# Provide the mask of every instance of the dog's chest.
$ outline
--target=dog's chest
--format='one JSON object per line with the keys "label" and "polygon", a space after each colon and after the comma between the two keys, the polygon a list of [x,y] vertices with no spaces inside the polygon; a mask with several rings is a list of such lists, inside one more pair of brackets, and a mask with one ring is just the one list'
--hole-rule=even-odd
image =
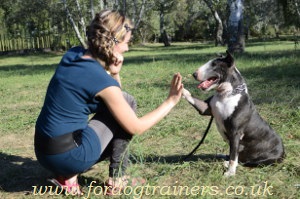
{"label": "dog's chest", "polygon": [[225,133],[226,131],[224,124],[224,120],[225,120],[232,115],[238,105],[239,101],[241,97],[241,94],[232,95],[228,96],[223,96],[216,94],[212,99],[210,102],[210,106],[217,125],[218,129],[221,133]]}

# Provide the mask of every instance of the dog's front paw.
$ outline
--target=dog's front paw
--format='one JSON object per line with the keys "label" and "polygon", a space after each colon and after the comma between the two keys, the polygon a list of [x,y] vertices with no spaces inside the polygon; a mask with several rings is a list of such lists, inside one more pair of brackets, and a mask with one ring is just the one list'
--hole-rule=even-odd
{"label": "dog's front paw", "polygon": [[235,172],[233,171],[228,170],[228,171],[224,173],[224,176],[227,177],[234,176],[235,174]]}
{"label": "dog's front paw", "polygon": [[184,88],[183,88],[182,92],[182,96],[183,98],[187,98],[191,97],[191,93],[187,90]]}
{"label": "dog's front paw", "polygon": [[223,164],[225,168],[229,168],[229,161],[224,161]]}

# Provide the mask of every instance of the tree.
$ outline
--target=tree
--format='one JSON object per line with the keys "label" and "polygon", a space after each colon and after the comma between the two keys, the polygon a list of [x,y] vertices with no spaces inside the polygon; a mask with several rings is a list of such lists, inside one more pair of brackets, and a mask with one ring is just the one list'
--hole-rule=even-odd
{"label": "tree", "polygon": [[94,18],[95,16],[94,2],[94,0],[90,0],[90,6],[91,18]]}
{"label": "tree", "polygon": [[126,15],[127,11],[127,1],[126,0],[122,0],[122,9],[121,9],[124,15]]}
{"label": "tree", "polygon": [[285,20],[288,25],[294,25],[298,27],[300,27],[300,0],[278,0],[279,3],[282,7],[284,15]]}
{"label": "tree", "polygon": [[195,0],[180,0],[177,5],[177,10],[173,9],[173,20],[175,25],[174,30],[175,28],[175,37],[176,41],[194,41],[206,39],[211,39],[212,35],[211,30],[211,19],[210,21],[211,15],[209,9],[205,6],[203,6],[203,1]]}
{"label": "tree", "polygon": [[107,0],[99,0],[99,6],[100,10],[106,9],[108,5],[108,4]]}
{"label": "tree", "polygon": [[[48,16],[49,16],[48,10],[50,9],[50,4],[45,3],[41,0],[38,0],[33,2],[29,0],[25,0],[21,2],[18,1],[14,3],[12,2],[14,1],[8,1],[5,3],[3,3],[2,8],[5,9],[5,18],[6,26],[8,29],[9,33],[14,33],[17,28],[16,27],[16,26],[20,28],[27,28],[28,34],[32,35],[36,34],[41,30],[44,28],[45,24],[48,20]],[[22,27],[20,26],[25,26],[26,27]],[[39,12],[36,11],[38,10]]]}
{"label": "tree", "polygon": [[140,6],[137,1],[138,0],[133,0],[133,10],[132,21],[134,22],[135,28],[135,29],[139,29],[139,26],[142,20],[145,10],[145,6],[146,0],[142,0],[142,3],[141,1]]}
{"label": "tree", "polygon": [[176,2],[177,1],[171,0],[156,0],[155,4],[158,6],[156,8],[159,12],[160,30],[160,33],[161,39],[165,46],[169,46],[171,45],[169,40],[169,36],[167,32],[166,33],[165,24],[165,14],[171,11]]}
{"label": "tree", "polygon": [[203,0],[209,8],[215,20],[215,46],[222,45],[224,45],[223,36],[223,32],[224,28],[223,27],[223,23],[218,11],[217,10],[217,4],[221,2],[218,0],[217,1],[211,0]]}
{"label": "tree", "polygon": [[18,42],[28,48],[40,48],[39,43],[47,42],[47,48],[58,50],[81,43],[81,45],[86,46],[85,42],[86,24],[95,16],[95,12],[104,9],[115,9],[121,11],[132,20],[135,26],[134,37],[135,42],[163,41],[165,46],[170,45],[170,38],[175,41],[189,41],[210,40],[214,39],[216,45],[228,44],[228,49],[233,52],[243,52],[245,47],[244,35],[257,37],[266,36],[278,36],[282,33],[298,33],[300,25],[300,0],[146,0],[53,0],[49,1],[39,0],[7,0],[5,1],[0,1],[0,32],[1,36],[13,44],[17,42],[11,40],[18,38],[21,42]]}
{"label": "tree", "polygon": [[245,41],[243,29],[243,11],[244,1],[242,0],[228,0],[229,11],[228,26],[228,37],[229,35],[228,44],[228,48],[229,52],[233,53],[234,52],[244,52],[245,45]]}
{"label": "tree", "polygon": [[76,23],[70,10],[66,0],[61,0],[63,4],[66,14],[75,32],[78,39],[83,47],[87,48],[87,45],[85,39],[82,35],[86,33],[85,21],[82,15],[82,13],[80,5],[78,0],[75,1],[76,3],[77,10],[79,14],[80,20],[79,19],[79,24],[80,24],[82,28],[82,33]]}
{"label": "tree", "polygon": [[279,9],[278,4],[278,0],[270,0],[266,1],[256,0],[246,0],[245,3],[244,26],[244,30],[246,39],[250,36],[261,37],[265,38],[274,36],[279,37],[280,29],[284,23],[283,12]]}

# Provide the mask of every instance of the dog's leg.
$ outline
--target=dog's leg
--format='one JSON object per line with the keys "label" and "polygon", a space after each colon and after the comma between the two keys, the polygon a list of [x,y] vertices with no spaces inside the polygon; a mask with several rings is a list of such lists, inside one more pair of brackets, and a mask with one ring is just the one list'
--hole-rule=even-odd
{"label": "dog's leg", "polygon": [[182,94],[183,98],[185,98],[198,112],[202,115],[211,115],[210,107],[209,106],[207,100],[205,101],[200,100],[196,98],[192,97],[191,93],[188,90],[184,89],[183,88]]}
{"label": "dog's leg", "polygon": [[[228,177],[230,176],[234,176],[236,172],[236,168],[238,165],[238,157],[239,149],[240,135],[238,134],[229,139],[230,147],[230,152],[229,156],[230,156],[228,164],[228,169],[224,174],[224,176]],[[227,166],[226,162],[224,165]]]}

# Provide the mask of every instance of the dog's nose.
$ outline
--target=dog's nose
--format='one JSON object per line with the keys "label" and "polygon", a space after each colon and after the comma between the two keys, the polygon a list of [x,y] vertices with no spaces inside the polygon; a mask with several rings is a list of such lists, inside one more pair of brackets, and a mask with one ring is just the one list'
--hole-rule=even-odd
{"label": "dog's nose", "polygon": [[197,81],[198,74],[196,71],[194,74],[193,72],[193,76]]}

